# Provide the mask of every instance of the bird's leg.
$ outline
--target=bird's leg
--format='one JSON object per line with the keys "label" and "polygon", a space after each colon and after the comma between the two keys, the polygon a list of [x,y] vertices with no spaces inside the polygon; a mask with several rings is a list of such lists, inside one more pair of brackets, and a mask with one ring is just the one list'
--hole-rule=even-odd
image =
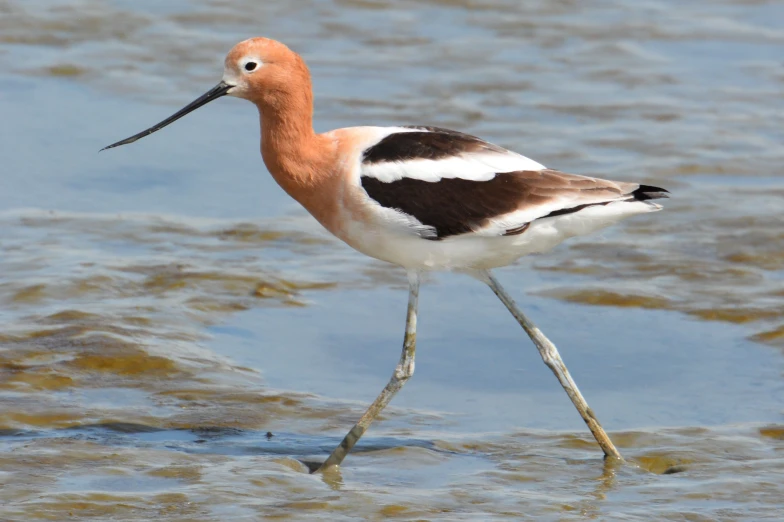
{"label": "bird's leg", "polygon": [[415,366],[416,332],[418,299],[420,280],[419,272],[408,272],[409,286],[409,295],[406,322],[406,328],[401,356],[389,382],[353,428],[349,432],[326,460],[316,471],[321,471],[333,466],[340,465],[344,459],[371,424],[413,374]]}
{"label": "bird's leg", "polygon": [[552,370],[597,441],[606,456],[622,459],[620,454],[602,427],[585,400],[571,376],[556,347],[539,329],[536,325],[529,320],[518,307],[514,301],[489,271],[476,272],[475,276],[487,284],[504,304],[533,341],[546,365]]}

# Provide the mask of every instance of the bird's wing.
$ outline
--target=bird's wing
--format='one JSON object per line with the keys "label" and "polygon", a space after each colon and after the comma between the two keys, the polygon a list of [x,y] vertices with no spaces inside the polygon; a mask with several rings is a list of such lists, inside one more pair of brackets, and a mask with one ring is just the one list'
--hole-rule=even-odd
{"label": "bird's wing", "polygon": [[424,238],[437,240],[468,233],[490,236],[522,233],[533,220],[580,211],[589,206],[606,204],[616,201],[653,199],[664,190],[632,183],[616,182],[569,174],[549,169],[530,159],[469,135],[445,129],[430,127],[411,127],[392,132],[365,149],[361,157],[360,184],[371,200],[384,208],[397,213],[400,221],[408,224]]}

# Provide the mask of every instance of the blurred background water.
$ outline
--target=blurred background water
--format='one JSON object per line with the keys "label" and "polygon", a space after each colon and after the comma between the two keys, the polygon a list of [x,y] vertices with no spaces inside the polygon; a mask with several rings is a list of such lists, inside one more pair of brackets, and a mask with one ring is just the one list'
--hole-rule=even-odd
{"label": "blurred background water", "polygon": [[[257,520],[265,517],[296,520],[515,520],[780,519],[784,508],[784,358],[784,177],[784,3],[764,0],[602,2],[486,0],[310,0],[298,2],[199,0],[0,0],[0,485],[0,520]],[[606,466],[584,425],[524,334],[487,288],[461,275],[430,274],[422,291],[417,373],[337,473],[308,476],[299,460],[323,459],[386,382],[399,354],[405,307],[405,279],[400,270],[362,257],[329,236],[273,183],[258,156],[258,117],[247,101],[220,100],[137,145],[97,154],[98,149],[161,120],[220,80],[223,55],[238,41],[257,34],[279,39],[305,56],[314,77],[317,131],[352,125],[435,124],[474,133],[560,170],[660,185],[674,193],[663,212],[636,218],[500,271],[499,277],[558,347],[592,407],[632,465]]]}

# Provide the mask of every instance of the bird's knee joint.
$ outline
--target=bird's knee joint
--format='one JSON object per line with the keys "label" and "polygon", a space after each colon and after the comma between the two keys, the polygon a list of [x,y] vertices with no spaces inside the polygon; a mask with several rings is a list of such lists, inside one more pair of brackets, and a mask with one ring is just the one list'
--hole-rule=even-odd
{"label": "bird's knee joint", "polygon": [[395,370],[395,376],[398,381],[406,381],[414,374],[415,368],[415,364],[413,360],[407,361],[398,365]]}
{"label": "bird's knee joint", "polygon": [[557,359],[548,351],[542,352],[542,357],[544,364],[554,371],[558,369]]}

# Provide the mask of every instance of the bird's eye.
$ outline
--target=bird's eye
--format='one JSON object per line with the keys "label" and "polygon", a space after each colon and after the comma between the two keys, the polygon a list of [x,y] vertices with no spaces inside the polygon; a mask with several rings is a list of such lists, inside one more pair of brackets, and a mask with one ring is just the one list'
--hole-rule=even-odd
{"label": "bird's eye", "polygon": [[257,64],[258,63],[250,61],[252,62],[247,62],[244,67],[246,71],[250,71],[248,72],[255,70],[257,66]]}

